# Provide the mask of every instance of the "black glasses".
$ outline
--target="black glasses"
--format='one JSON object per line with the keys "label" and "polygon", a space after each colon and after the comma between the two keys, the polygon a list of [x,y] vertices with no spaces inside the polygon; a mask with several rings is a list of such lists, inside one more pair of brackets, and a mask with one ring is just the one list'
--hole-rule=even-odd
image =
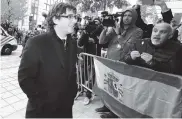
{"label": "black glasses", "polygon": [[76,15],[69,14],[71,15],[60,15],[58,16],[70,19],[76,19],[77,18]]}

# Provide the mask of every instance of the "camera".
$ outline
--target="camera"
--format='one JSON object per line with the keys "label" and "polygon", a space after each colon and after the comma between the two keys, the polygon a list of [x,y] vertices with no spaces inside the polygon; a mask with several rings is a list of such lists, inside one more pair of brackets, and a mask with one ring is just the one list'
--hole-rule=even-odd
{"label": "camera", "polygon": [[102,25],[104,26],[111,27],[109,26],[114,27],[115,25],[115,21],[113,17],[113,15],[109,15],[105,16],[102,22]]}
{"label": "camera", "polygon": [[117,18],[122,16],[122,12],[118,12],[115,14],[107,14],[109,13],[105,11],[101,13],[103,18],[102,25],[103,23],[103,26],[111,27],[115,27],[115,21],[116,21],[120,20]]}

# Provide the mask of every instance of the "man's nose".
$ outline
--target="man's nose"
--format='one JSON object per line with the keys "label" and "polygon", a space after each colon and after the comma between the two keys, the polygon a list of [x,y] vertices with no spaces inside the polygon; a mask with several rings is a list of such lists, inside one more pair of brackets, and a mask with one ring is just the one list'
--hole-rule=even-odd
{"label": "man's nose", "polygon": [[126,16],[125,19],[128,19],[129,17],[130,16]]}

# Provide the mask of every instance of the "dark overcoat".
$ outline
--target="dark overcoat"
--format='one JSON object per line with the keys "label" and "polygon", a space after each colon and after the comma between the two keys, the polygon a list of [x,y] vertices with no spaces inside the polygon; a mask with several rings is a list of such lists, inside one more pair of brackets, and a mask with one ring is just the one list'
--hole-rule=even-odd
{"label": "dark overcoat", "polygon": [[65,117],[72,118],[72,106],[77,92],[76,75],[76,71],[77,49],[77,45],[76,41],[72,39],[69,34],[67,38],[67,44],[65,48],[63,42],[63,41],[56,36],[55,32],[49,32],[32,38],[28,40],[24,49],[18,73],[18,78],[19,84],[21,88],[28,98],[28,102],[27,106],[26,115],[27,118],[67,118]]}

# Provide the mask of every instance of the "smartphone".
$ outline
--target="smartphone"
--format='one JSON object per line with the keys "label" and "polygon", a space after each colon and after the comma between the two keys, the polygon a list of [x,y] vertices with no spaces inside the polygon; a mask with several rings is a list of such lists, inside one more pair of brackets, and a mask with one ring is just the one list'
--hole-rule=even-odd
{"label": "smartphone", "polygon": [[182,13],[175,13],[174,16],[174,18],[173,18],[176,22],[177,26],[178,25],[181,23],[182,17]]}
{"label": "smartphone", "polygon": [[144,5],[154,5],[154,0],[141,0],[143,6]]}

